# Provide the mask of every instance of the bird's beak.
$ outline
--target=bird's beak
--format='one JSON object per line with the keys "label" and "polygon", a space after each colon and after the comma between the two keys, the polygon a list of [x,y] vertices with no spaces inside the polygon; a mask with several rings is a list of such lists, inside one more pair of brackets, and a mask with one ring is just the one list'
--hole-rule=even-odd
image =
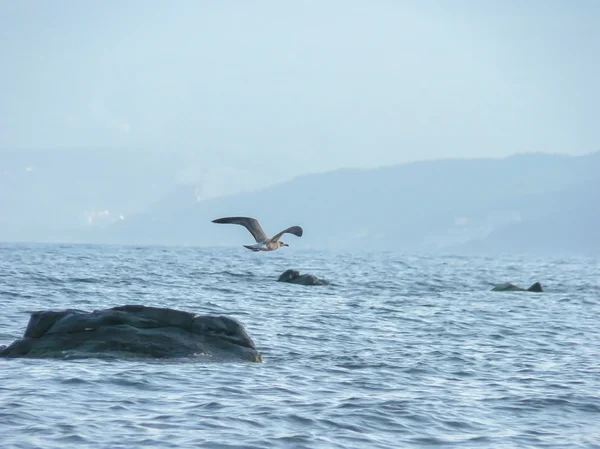
{"label": "bird's beak", "polygon": [[289,244],[285,243],[283,243],[282,246],[289,246]]}

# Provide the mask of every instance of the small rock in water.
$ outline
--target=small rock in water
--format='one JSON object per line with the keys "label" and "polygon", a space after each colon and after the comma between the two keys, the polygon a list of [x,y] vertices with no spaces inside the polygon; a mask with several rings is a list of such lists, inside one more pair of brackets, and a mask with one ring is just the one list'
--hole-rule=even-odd
{"label": "small rock in water", "polygon": [[541,284],[537,282],[533,284],[527,289],[522,288],[510,283],[505,283],[499,284],[493,287],[492,291],[518,291],[539,292],[543,292]]}
{"label": "small rock in water", "polygon": [[326,285],[330,283],[325,280],[317,278],[317,277],[311,274],[300,274],[297,270],[289,269],[281,274],[278,279],[279,282],[284,282],[303,285]]}

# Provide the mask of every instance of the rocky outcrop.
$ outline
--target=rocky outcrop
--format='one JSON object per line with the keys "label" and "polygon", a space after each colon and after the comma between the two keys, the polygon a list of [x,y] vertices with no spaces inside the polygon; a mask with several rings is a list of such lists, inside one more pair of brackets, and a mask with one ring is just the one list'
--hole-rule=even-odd
{"label": "rocky outcrop", "polygon": [[499,284],[493,287],[492,291],[518,291],[539,292],[543,292],[541,284],[538,281],[526,289],[516,286],[510,283],[505,283]]}
{"label": "rocky outcrop", "polygon": [[227,316],[200,315],[168,308],[149,307],[141,305],[127,305],[90,312],[74,309],[55,311],[40,311],[32,313],[23,337],[6,347],[0,347],[0,357],[89,357],[105,355],[120,357],[136,356],[140,357],[178,357],[205,356],[212,360],[224,360],[239,359],[258,362],[262,361],[262,357],[241,323]]}
{"label": "rocky outcrop", "polygon": [[300,274],[297,270],[289,269],[281,274],[278,279],[279,282],[284,282],[302,285],[326,285],[330,283],[325,280],[317,278],[316,276],[309,274]]}

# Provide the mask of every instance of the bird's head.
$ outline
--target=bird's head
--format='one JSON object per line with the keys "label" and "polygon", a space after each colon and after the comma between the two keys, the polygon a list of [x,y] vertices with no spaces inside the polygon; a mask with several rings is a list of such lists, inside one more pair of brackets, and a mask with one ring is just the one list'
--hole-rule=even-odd
{"label": "bird's head", "polygon": [[289,246],[289,244],[285,243],[281,241],[280,240],[279,245],[280,247]]}

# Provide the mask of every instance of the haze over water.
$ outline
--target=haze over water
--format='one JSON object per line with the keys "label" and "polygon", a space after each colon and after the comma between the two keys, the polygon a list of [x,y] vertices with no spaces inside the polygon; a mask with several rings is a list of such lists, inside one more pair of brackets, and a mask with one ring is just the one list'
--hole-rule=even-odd
{"label": "haze over water", "polygon": [[[600,310],[600,264],[595,258],[469,257],[407,255],[396,253],[346,253],[306,251],[291,247],[272,253],[255,254],[240,248],[183,248],[4,244],[0,246],[0,344],[8,344],[22,335],[32,310],[72,308],[91,310],[125,304],[145,304],[205,313],[225,314],[240,319],[264,356],[264,363],[209,363],[204,360],[0,360],[0,446],[4,448],[129,448],[133,447],[214,448],[487,447],[598,447],[600,408],[600,338],[597,321]],[[333,285],[310,287],[276,283],[277,276],[289,267],[333,281]],[[542,294],[489,292],[493,284],[508,281],[524,287],[539,279],[546,291]]]}

